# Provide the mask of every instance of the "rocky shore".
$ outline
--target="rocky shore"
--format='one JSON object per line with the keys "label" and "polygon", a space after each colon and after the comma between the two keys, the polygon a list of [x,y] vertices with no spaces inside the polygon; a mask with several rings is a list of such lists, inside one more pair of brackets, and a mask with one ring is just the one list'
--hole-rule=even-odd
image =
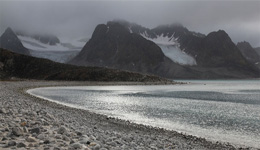
{"label": "rocky shore", "polygon": [[178,149],[196,149],[200,150],[207,149],[242,149],[233,146],[227,143],[212,142],[205,139],[157,128],[153,128],[148,126],[140,125],[117,119],[104,116],[87,111],[68,107],[44,100],[33,97],[25,93],[25,90],[33,87],[52,86],[62,86],[66,85],[70,86],[77,85],[92,85],[115,84],[123,84],[121,83],[111,83],[79,82],[63,82],[31,81],[18,81],[12,82],[4,81],[0,81],[0,149],[19,149],[24,150],[28,149],[59,150],[72,150],[76,149],[95,150],[141,150]]}

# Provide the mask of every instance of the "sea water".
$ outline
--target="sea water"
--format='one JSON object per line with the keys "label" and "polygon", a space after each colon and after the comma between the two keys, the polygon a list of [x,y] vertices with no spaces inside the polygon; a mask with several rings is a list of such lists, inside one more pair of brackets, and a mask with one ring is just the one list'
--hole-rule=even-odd
{"label": "sea water", "polygon": [[177,85],[165,85],[131,86],[87,86],[65,87],[58,87],[38,88],[27,91],[34,95],[69,106],[89,110],[112,117],[128,120],[132,122],[159,127],[205,138],[209,140],[227,142],[239,145],[260,148],[260,80],[251,80],[231,81],[227,80],[223,81],[183,81],[189,84]]}

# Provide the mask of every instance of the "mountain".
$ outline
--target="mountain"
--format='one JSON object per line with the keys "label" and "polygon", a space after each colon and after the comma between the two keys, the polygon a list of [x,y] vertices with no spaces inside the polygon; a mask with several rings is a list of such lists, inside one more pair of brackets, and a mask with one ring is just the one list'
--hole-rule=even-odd
{"label": "mountain", "polygon": [[[249,65],[248,63],[234,43],[232,41],[226,32],[222,30],[216,32],[212,32],[207,35],[203,35],[203,34],[190,31],[186,28],[180,24],[164,25],[159,26],[153,29],[149,29],[136,24],[119,20],[121,21],[115,21],[125,26],[131,32],[141,35],[147,39],[152,41],[158,45],[164,51],[160,45],[173,45],[177,48],[182,52],[190,56],[189,59],[196,63],[191,64],[196,65],[204,67],[220,67],[233,64],[233,67],[239,65]],[[170,51],[176,51],[173,47]]]}
{"label": "mountain", "polygon": [[[92,37],[83,48],[79,54],[68,63],[83,66],[99,66],[133,71],[158,75],[169,78],[180,78],[184,79],[191,78],[201,78],[206,79],[211,78],[238,78],[259,77],[259,71],[246,61],[240,52],[230,39],[227,34],[223,31],[214,32],[206,36],[194,32],[190,32],[185,28],[181,26],[173,26],[179,31],[168,33],[159,32],[159,29],[153,30],[148,29],[135,24],[128,26],[119,22],[112,21],[105,24],[98,25],[94,31]],[[197,56],[193,57],[185,51],[181,49],[181,42],[179,42],[179,37],[174,37],[175,33],[177,35],[188,34],[187,38],[182,38],[192,40],[189,42],[194,47],[198,47],[197,52],[198,50]],[[184,55],[186,59],[184,62],[188,62],[190,58],[198,61],[193,64],[181,64],[168,55],[162,47],[169,47],[169,51],[178,49]],[[169,52],[171,56],[176,52]],[[235,55],[237,59],[230,57]]]}
{"label": "mountain", "polygon": [[23,46],[23,45],[11,28],[7,28],[3,34],[1,35],[0,40],[0,48],[2,48],[9,49],[9,50],[14,52],[17,53],[26,55],[30,55],[30,53],[28,49]]}
{"label": "mountain", "polygon": [[254,48],[254,49],[258,54],[260,57],[260,47],[256,47],[258,48]]}
{"label": "mountain", "polygon": [[[69,48],[65,46],[68,45],[68,44],[64,45],[61,43],[60,42],[59,38],[54,35],[44,34],[29,34],[25,32],[20,31],[16,31],[16,34],[19,39],[20,39],[24,46],[30,50],[35,51],[64,51],[69,50]],[[71,46],[69,45],[70,47],[71,49]]]}
{"label": "mountain", "polygon": [[50,34],[29,34],[25,32],[21,31],[16,31],[16,35],[19,36],[25,37],[29,37],[38,41],[44,44],[55,45],[59,43],[60,43],[60,41],[58,37],[54,35]]}
{"label": "mountain", "polygon": [[254,48],[253,49],[249,42],[243,41],[245,42],[239,42],[238,41],[237,46],[245,58],[250,62],[257,65],[260,69],[260,56]]}
{"label": "mountain", "polygon": [[109,69],[97,67],[81,67],[58,63],[46,59],[34,58],[34,57],[17,54],[4,49],[0,48],[0,79],[8,79],[12,77],[20,78],[25,79],[51,80],[66,80],[89,81],[120,81],[143,82],[169,82],[168,80],[157,77],[156,76],[144,75],[137,73],[116,70],[114,69]]}
{"label": "mountain", "polygon": [[93,33],[92,37],[77,56],[70,61],[69,63],[76,65],[85,66],[97,66],[113,68],[132,71],[151,74],[172,78],[174,76],[180,78],[185,78],[194,77],[196,72],[193,72],[188,68],[182,66],[173,62],[168,58],[164,55],[159,46],[137,34],[132,34],[123,26],[117,23],[110,22],[106,25],[104,24],[98,25]]}
{"label": "mountain", "polygon": [[[190,65],[194,68],[211,68],[225,68],[228,72],[232,67],[232,70],[236,70],[242,74],[249,72],[259,77],[258,69],[248,61],[246,59],[225,31],[221,30],[214,32],[212,32],[207,35],[190,31],[186,28],[180,24],[164,25],[159,26],[153,29],[149,29],[141,26],[134,23],[130,23],[125,21],[120,20],[118,21],[113,21],[119,23],[129,29],[129,32],[138,34],[155,43],[161,48],[165,55],[173,61],[182,65],[184,65],[185,63],[180,63],[177,58],[180,58],[186,62],[186,65]],[[187,56],[185,57],[178,55],[174,59],[165,53],[165,46],[169,48],[167,52],[173,54],[171,55],[176,55],[176,49],[177,49]],[[187,63],[192,62],[194,63]]]}
{"label": "mountain", "polygon": [[37,34],[29,33],[20,30],[15,32],[18,36],[24,46],[28,49],[29,49],[31,55],[38,58],[43,58],[51,60],[56,62],[65,63],[69,60],[76,56],[85,44],[87,42],[82,42],[78,39],[70,40],[66,39],[66,38],[61,40],[63,40],[62,42],[57,36],[49,34]]}

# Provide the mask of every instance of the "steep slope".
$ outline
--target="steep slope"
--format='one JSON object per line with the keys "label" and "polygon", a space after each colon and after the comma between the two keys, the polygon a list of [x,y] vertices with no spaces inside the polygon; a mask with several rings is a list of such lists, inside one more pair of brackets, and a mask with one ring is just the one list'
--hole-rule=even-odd
{"label": "steep slope", "polygon": [[111,22],[117,22],[122,25],[129,29],[129,32],[138,34],[142,36],[148,40],[152,41],[158,45],[161,49],[163,51],[164,55],[170,59],[174,62],[183,65],[193,66],[196,65],[196,61],[193,56],[192,56],[188,54],[184,50],[180,48],[180,44],[178,40],[179,36],[179,31],[175,34],[174,30],[171,29],[174,28],[178,31],[178,29],[182,29],[180,25],[162,26],[156,28],[152,30],[141,26],[134,23],[130,23],[126,21],[122,20],[116,20]]}
{"label": "steep slope", "polygon": [[218,30],[220,31],[210,33],[204,38],[203,38],[201,43],[199,46],[198,55],[196,58],[198,62],[201,66],[210,67],[214,67],[225,66],[234,67],[239,66],[247,68],[247,67],[251,68],[251,65],[243,56],[239,50],[236,46],[232,41],[226,32],[222,30]]}
{"label": "steep slope", "polygon": [[69,62],[72,64],[87,66],[97,66],[108,67],[139,72],[153,74],[171,78],[175,77],[182,78],[195,77],[194,72],[190,71],[186,68],[174,63],[168,58],[164,55],[159,46],[137,34],[131,34],[128,29],[117,23],[110,22],[106,25],[102,24],[97,26],[92,36],[92,37],[79,54],[73,59]]}
{"label": "steep slope", "polygon": [[254,48],[254,49],[258,54],[260,57],[260,47],[256,47],[258,48]]}
{"label": "steep slope", "polygon": [[[173,61],[183,65],[177,58],[182,58],[186,59],[186,64],[190,65],[194,68],[205,68],[200,70],[205,70],[211,68],[210,71],[214,68],[221,68],[226,70],[225,73],[231,70],[235,70],[241,74],[247,74],[249,73],[254,76],[259,76],[259,70],[253,65],[248,61],[244,57],[225,31],[221,30],[214,32],[210,33],[206,36],[202,34],[190,31],[186,28],[179,24],[168,25],[164,25],[151,29],[145,28],[141,26],[131,23],[124,21],[115,21],[121,24],[128,28],[130,32],[133,32],[143,36],[147,39],[157,43],[157,45],[164,44],[164,46],[168,45],[173,46],[177,47],[181,52],[185,53],[186,57],[185,58],[173,52],[175,48],[171,47],[172,55],[176,55]],[[164,52],[165,47],[160,46]]]}
{"label": "steep slope", "polygon": [[129,81],[138,82],[136,81],[143,82],[167,82],[169,81],[155,76],[144,75],[137,73],[122,71],[111,69],[102,68],[96,67],[81,67],[64,64],[57,63],[44,59],[36,58],[28,56],[13,53],[4,49],[0,48],[0,79],[7,79],[11,77],[14,77],[26,79],[54,80],[67,80],[90,81]]}
{"label": "steep slope", "polygon": [[7,28],[3,34],[1,35],[0,40],[0,48],[4,48],[12,51],[16,53],[27,55],[30,55],[30,53],[28,49],[23,46],[23,45],[16,35],[12,30],[11,28]]}
{"label": "steep slope", "polygon": [[250,62],[258,66],[259,68],[260,66],[260,56],[252,46],[248,42],[244,41],[245,42],[239,42],[238,41],[237,46],[245,58]]}
{"label": "steep slope", "polygon": [[[146,38],[139,34],[134,33],[132,28],[126,27],[117,22],[109,22],[106,24],[98,25],[93,33],[92,37],[77,56],[68,63],[84,66],[98,66],[114,68],[133,71],[145,73],[153,74],[169,78],[193,79],[198,78],[208,79],[219,78],[242,78],[259,77],[259,70],[253,69],[245,65],[247,68],[242,67],[238,64],[237,66],[226,64],[221,65],[210,63],[212,64],[201,66],[182,66],[174,62],[165,55],[159,46],[152,41],[146,39],[151,36],[147,35]],[[199,45],[204,51],[210,48],[210,42],[214,33],[205,37],[199,37],[201,42],[205,42],[207,44]],[[208,51],[210,52],[205,52],[205,56],[200,56],[201,58],[208,56],[214,59],[215,55],[210,55],[214,52]],[[219,57],[216,53],[216,59]],[[238,62],[235,59],[234,62]]]}

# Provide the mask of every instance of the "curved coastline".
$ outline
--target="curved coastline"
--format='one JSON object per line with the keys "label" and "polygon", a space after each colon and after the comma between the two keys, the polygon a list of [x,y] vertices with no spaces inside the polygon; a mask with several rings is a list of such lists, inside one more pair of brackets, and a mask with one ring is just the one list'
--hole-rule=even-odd
{"label": "curved coastline", "polygon": [[[80,85],[84,86],[95,85],[119,85],[134,84],[132,83],[106,83],[98,82],[100,83],[92,82],[60,82],[52,81],[48,82],[44,81],[21,81],[17,82],[1,82],[0,88],[1,90],[1,99],[2,108],[9,108],[10,110],[3,115],[8,115],[12,111],[24,109],[29,106],[31,107],[26,112],[30,111],[31,113],[36,112],[44,112],[35,114],[35,117],[41,117],[47,114],[53,116],[52,120],[48,122],[55,132],[57,130],[62,126],[64,126],[72,133],[76,136],[68,137],[75,141],[75,143],[80,142],[81,136],[85,135],[89,137],[94,137],[90,142],[94,143],[91,148],[90,144],[82,144],[83,147],[94,149],[93,145],[99,145],[99,149],[118,149],[122,148],[129,149],[127,148],[146,149],[212,149],[238,149],[239,147],[235,145],[231,145],[228,143],[223,143],[208,141],[206,139],[167,130],[144,125],[137,124],[115,118],[110,118],[106,116],[85,110],[71,107],[54,102],[35,97],[25,93],[26,90],[39,87],[62,86],[76,86]],[[72,146],[71,141],[66,143],[65,144],[64,148],[68,148]],[[12,97],[19,98],[19,106]],[[11,96],[7,102],[5,98],[9,96]],[[56,140],[56,145],[60,144]],[[39,144],[40,148],[43,145]],[[55,139],[53,143],[55,146]],[[29,123],[32,120],[28,120]]]}

